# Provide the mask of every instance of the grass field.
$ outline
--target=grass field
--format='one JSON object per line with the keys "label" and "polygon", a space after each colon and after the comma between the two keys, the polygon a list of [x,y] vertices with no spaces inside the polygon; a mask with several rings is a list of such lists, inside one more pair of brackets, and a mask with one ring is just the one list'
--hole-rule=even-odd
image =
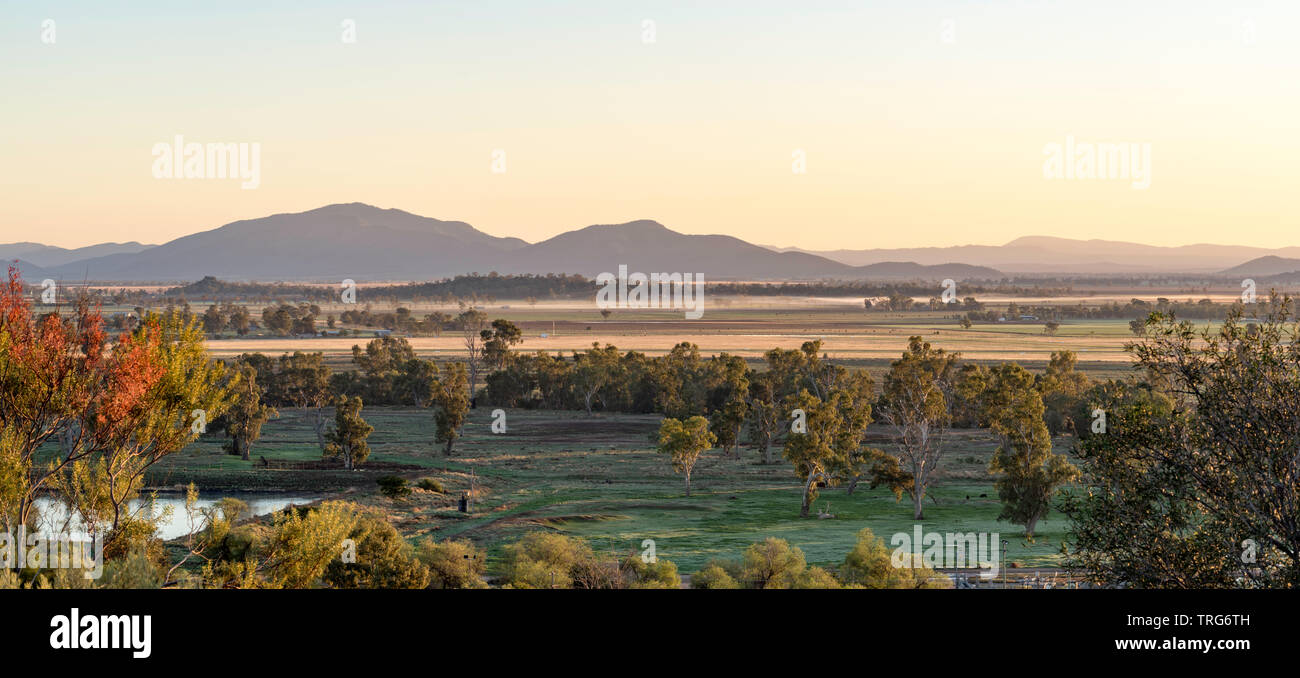
{"label": "grass field", "polygon": [[[288,408],[266,425],[248,463],[224,453],[218,436],[207,436],[157,466],[148,479],[150,486],[173,490],[193,481],[207,497],[227,492],[262,491],[345,499],[384,508],[408,540],[467,538],[486,548],[491,569],[498,566],[502,547],[531,530],[554,530],[587,539],[594,548],[624,554],[640,550],[644,539],[654,540],[657,553],[690,574],[712,558],[736,558],[747,545],[771,535],[784,538],[805,551],[810,564],[838,565],[863,526],[885,539],[914,528],[910,499],[862,486],[850,497],[843,487],[825,489],[815,505],[835,518],[799,518],[801,483],[788,463],[760,465],[757,451],[744,449],[740,459],[723,458],[719,449],[708,452],[695,469],[692,497],[685,497],[683,480],[652,447],[659,416],[510,410],[506,434],[490,433],[491,409],[474,409],[454,456],[446,459],[435,450],[431,410],[367,407],[362,415],[374,426],[369,464],[362,471],[269,469],[261,462],[309,462],[321,459],[309,413]],[[764,351],[821,338],[831,361],[871,372],[878,383],[913,334],[975,362],[1017,361],[1034,372],[1043,370],[1052,351],[1075,350],[1080,368],[1096,379],[1124,377],[1132,371],[1124,345],[1134,339],[1125,320],[1063,322],[1054,336],[1045,335],[1043,323],[982,323],[963,330],[945,313],[868,313],[844,303],[766,307],[738,303],[714,306],[702,320],[686,321],[676,311],[618,311],[606,320],[590,307],[503,305],[485,308],[490,317],[509,318],[525,331],[521,349],[568,353],[598,342],[661,355],[683,340],[697,344],[704,356],[726,351],[759,362]],[[996,521],[1000,508],[987,466],[996,444],[985,430],[956,430],[949,437],[940,474],[925,504],[924,532],[998,532],[1009,542],[1002,561],[1033,567],[1056,565],[1068,525],[1058,513],[1039,523],[1035,542],[1025,540],[1019,527]],[[351,346],[369,341],[373,331],[356,336],[323,338],[227,337],[207,342],[214,356],[228,358],[247,352],[322,351],[334,369],[351,369]],[[444,494],[417,490],[406,500],[394,501],[379,494],[375,479],[391,473],[440,480]],[[463,338],[456,332],[441,336],[408,338],[419,356],[441,360],[463,360]],[[891,451],[892,437],[884,427],[871,427],[868,443]],[[469,515],[457,511],[457,499],[474,482],[475,506]],[[1057,440],[1057,451],[1069,453],[1069,439]]]}
{"label": "grass field", "polygon": [[[810,563],[838,564],[864,526],[887,540],[895,532],[911,533],[914,523],[909,498],[897,502],[886,490],[861,487],[850,497],[842,487],[825,489],[815,506],[835,514],[835,519],[799,518],[800,485],[789,464],[761,465],[755,451],[743,450],[740,460],[722,458],[720,450],[709,451],[696,468],[691,497],[685,498],[683,481],[650,443],[660,419],[654,415],[588,415],[572,412],[507,411],[508,432],[492,435],[490,410],[474,410],[455,455],[445,459],[433,449],[431,411],[409,408],[370,408],[363,415],[377,428],[371,439],[372,462],[407,465],[398,472],[413,480],[431,476],[444,484],[445,495],[417,490],[408,499],[395,501],[378,494],[374,479],[395,470],[331,471],[293,471],[258,468],[258,458],[307,461],[320,458],[305,412],[289,410],[267,425],[250,463],[222,453],[216,440],[203,440],[161,464],[150,483],[168,487],[194,480],[209,497],[222,491],[251,489],[308,492],[385,508],[406,538],[468,538],[488,549],[490,567],[497,563],[503,545],[534,529],[554,530],[588,539],[594,548],[621,553],[640,550],[643,539],[654,539],[659,557],[675,561],[688,574],[713,557],[736,557],[749,544],[771,535],[784,538],[804,550]],[[957,430],[950,435],[942,473],[925,507],[924,531],[1000,533],[1010,542],[1003,561],[1033,566],[1054,564],[1067,526],[1058,514],[1041,523],[1035,543],[1025,542],[1018,527],[995,521],[999,507],[986,466],[995,444],[985,431]],[[476,503],[470,516],[456,511],[456,500],[469,486],[473,472]],[[869,443],[889,449],[888,430],[872,427]]]}
{"label": "grass field", "polygon": [[[736,558],[747,545],[771,535],[784,538],[805,551],[810,564],[838,565],[863,526],[885,539],[915,527],[909,496],[897,501],[888,491],[860,486],[851,497],[843,487],[824,489],[815,506],[835,518],[799,518],[801,484],[788,463],[760,465],[757,452],[744,448],[740,459],[723,458],[719,449],[708,452],[695,469],[692,497],[684,497],[684,481],[652,447],[659,416],[510,410],[506,434],[491,434],[489,409],[473,410],[455,455],[446,459],[435,450],[431,410],[367,407],[362,415],[373,425],[371,461],[363,471],[264,468],[261,460],[310,462],[321,458],[308,412],[287,409],[266,425],[248,463],[222,452],[220,437],[207,436],[159,465],[149,477],[150,486],[175,489],[193,480],[208,497],[234,491],[272,491],[351,500],[384,508],[407,539],[467,538],[487,548],[490,568],[498,565],[502,547],[532,529],[554,530],[587,539],[594,548],[624,554],[640,550],[644,539],[654,540],[657,553],[690,574],[712,558]],[[599,342],[660,355],[681,341],[695,342],[705,356],[725,351],[757,361],[770,347],[796,348],[806,340],[821,339],[831,360],[871,372],[878,382],[913,334],[977,362],[1017,361],[1035,372],[1043,370],[1052,351],[1074,350],[1080,365],[1093,378],[1122,377],[1131,371],[1124,344],[1134,339],[1125,320],[1064,322],[1055,336],[1044,335],[1042,323],[979,324],[964,331],[942,313],[868,313],[843,304],[807,305],[795,308],[758,308],[741,303],[712,309],[702,320],[688,321],[666,311],[619,311],[606,320],[590,308],[505,306],[486,309],[490,317],[510,318],[525,331],[521,350],[575,351]],[[998,532],[1009,542],[1002,561],[1030,567],[1056,564],[1068,525],[1058,513],[1039,524],[1035,542],[1025,540],[1019,527],[996,521],[1000,508],[986,467],[996,444],[985,430],[954,430],[940,473],[925,506],[924,532]],[[362,336],[327,338],[241,337],[209,341],[209,349],[220,358],[248,352],[322,351],[335,369],[350,369],[351,346],[370,340]],[[394,501],[379,494],[375,479],[389,473],[438,479],[446,493],[417,490],[406,500]],[[408,339],[419,355],[440,360],[463,359],[463,338],[453,333]],[[884,427],[871,427],[868,443],[890,451],[893,439]],[[456,510],[458,498],[473,481],[476,503],[469,516]],[[1069,440],[1057,440],[1058,451],[1068,452]]]}

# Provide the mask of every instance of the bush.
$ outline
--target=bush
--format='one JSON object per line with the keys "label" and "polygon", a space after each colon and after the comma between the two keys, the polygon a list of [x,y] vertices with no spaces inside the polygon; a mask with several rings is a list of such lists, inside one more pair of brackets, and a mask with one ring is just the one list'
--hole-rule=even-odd
{"label": "bush", "polygon": [[395,499],[399,499],[404,498],[410,495],[412,491],[408,485],[406,479],[400,476],[392,475],[387,475],[377,479],[381,493],[390,498]]}
{"label": "bush", "polygon": [[442,494],[446,492],[442,484],[437,479],[429,478],[421,478],[416,485],[419,489]]}
{"label": "bush", "polygon": [[952,588],[951,581],[927,567],[919,557],[912,560],[911,567],[894,567],[890,551],[885,546],[883,540],[877,538],[869,528],[863,528],[858,534],[858,540],[855,546],[847,555],[839,572],[841,580],[848,585],[873,589]]}
{"label": "bush", "polygon": [[430,575],[429,588],[452,589],[487,588],[482,578],[486,568],[485,554],[470,542],[452,540],[436,543],[431,538],[427,538],[418,546],[417,557],[427,568]]}
{"label": "bush", "polygon": [[424,588],[429,583],[429,572],[422,562],[416,558],[411,547],[388,521],[384,515],[377,513],[361,514],[348,536],[355,544],[355,562],[346,563],[338,556],[329,561],[323,576],[324,582],[335,588],[362,588],[411,589]]}
{"label": "bush", "polygon": [[579,564],[593,559],[589,548],[582,541],[553,533],[536,532],[525,536],[521,541],[504,547],[506,581],[515,588],[572,588],[574,583],[574,570]]}
{"label": "bush", "polygon": [[624,560],[624,571],[628,573],[628,587],[636,589],[674,589],[681,588],[681,580],[674,562],[664,559],[657,559],[653,562],[645,563],[641,556],[635,554]]}
{"label": "bush", "polygon": [[696,589],[740,589],[740,585],[724,568],[717,564],[710,563],[703,569],[693,574],[691,580],[691,588]]}
{"label": "bush", "polygon": [[742,561],[741,578],[745,583],[754,588],[792,588],[798,576],[803,573],[806,564],[803,552],[796,547],[791,547],[786,540],[769,537],[762,542],[753,544],[745,550]]}

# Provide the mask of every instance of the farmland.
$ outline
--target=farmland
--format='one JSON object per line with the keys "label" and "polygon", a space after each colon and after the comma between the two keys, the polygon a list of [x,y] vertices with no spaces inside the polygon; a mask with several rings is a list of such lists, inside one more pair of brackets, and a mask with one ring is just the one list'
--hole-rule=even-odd
{"label": "farmland", "polygon": [[[507,431],[491,433],[491,407],[473,409],[453,457],[442,457],[434,443],[431,409],[366,406],[363,416],[375,429],[369,440],[373,453],[362,471],[284,468],[322,458],[307,411],[286,407],[266,425],[248,463],[224,453],[219,436],[209,435],[160,463],[149,477],[152,487],[173,490],[192,481],[207,495],[238,491],[291,492],[348,500],[383,508],[407,540],[466,538],[486,549],[490,566],[498,567],[503,546],[531,530],[553,530],[586,539],[595,549],[626,554],[652,539],[659,554],[689,573],[713,558],[734,557],[750,543],[775,535],[804,550],[810,563],[833,566],[843,558],[863,526],[884,537],[914,529],[910,502],[864,484],[850,496],[844,487],[824,488],[814,507],[834,518],[799,518],[801,482],[787,461],[764,466],[754,450],[742,446],[739,458],[728,458],[717,448],[705,454],[694,472],[692,497],[685,498],[682,479],[653,447],[659,415],[523,410],[506,411]],[[870,372],[878,384],[913,334],[977,363],[1017,362],[1040,373],[1053,351],[1075,351],[1081,369],[1094,379],[1121,378],[1132,372],[1123,346],[1134,339],[1126,320],[1066,321],[1051,335],[1040,322],[978,323],[964,330],[953,315],[940,312],[869,312],[840,300],[776,300],[768,307],[746,299],[722,299],[700,320],[685,320],[672,310],[618,310],[606,318],[590,306],[565,303],[498,303],[481,310],[519,325],[524,339],[514,350],[568,354],[600,343],[661,356],[680,342],[695,342],[704,356],[725,352],[742,356],[755,368],[770,348],[796,349],[805,341],[821,339],[830,362]],[[1035,540],[1026,541],[1017,526],[996,520],[1000,506],[987,465],[997,444],[989,431],[957,428],[948,435],[943,462],[920,523],[927,532],[1000,532],[1009,543],[1002,560],[1030,567],[1057,564],[1067,525],[1055,511],[1039,524]],[[212,355],[229,360],[246,353],[321,352],[333,370],[352,370],[351,347],[373,338],[374,332],[354,327],[349,336],[287,337],[224,334],[208,339]],[[418,357],[444,362],[464,359],[464,339],[458,331],[406,338]],[[396,472],[414,483],[425,477],[439,481],[443,493],[417,489],[407,498],[394,500],[380,494],[375,479]],[[868,430],[866,444],[895,453],[895,432],[878,423]],[[468,515],[457,510],[457,501],[474,483],[474,504]],[[1056,438],[1055,451],[1069,454],[1072,438]]]}

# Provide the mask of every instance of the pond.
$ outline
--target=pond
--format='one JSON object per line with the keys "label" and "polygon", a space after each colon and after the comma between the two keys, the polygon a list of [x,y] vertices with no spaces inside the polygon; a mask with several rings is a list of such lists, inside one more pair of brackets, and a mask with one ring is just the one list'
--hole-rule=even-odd
{"label": "pond", "polygon": [[[291,505],[301,505],[316,501],[316,497],[293,494],[266,493],[214,492],[200,498],[196,505],[201,508],[210,507],[223,497],[238,498],[248,504],[248,512],[244,517],[268,514]],[[154,515],[160,515],[170,506],[170,515],[159,521],[157,535],[165,540],[183,536],[188,533],[191,528],[185,509],[185,497],[180,494],[160,494],[154,503]],[[62,526],[67,516],[66,508],[60,501],[49,498],[40,498],[35,502],[41,517],[42,533],[53,533],[52,525]],[[88,536],[77,520],[73,520],[69,536],[74,539],[84,539]],[[132,511],[141,506],[141,499],[131,502]],[[195,530],[201,528],[201,516],[196,516]]]}

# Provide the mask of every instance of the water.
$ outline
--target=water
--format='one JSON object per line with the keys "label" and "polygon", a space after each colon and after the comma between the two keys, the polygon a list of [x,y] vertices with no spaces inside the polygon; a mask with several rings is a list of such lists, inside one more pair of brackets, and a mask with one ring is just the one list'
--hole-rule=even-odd
{"label": "water", "polygon": [[[222,498],[228,497],[240,499],[248,504],[248,510],[240,519],[277,511],[291,504],[301,505],[316,501],[315,497],[297,495],[262,493],[217,492],[200,498],[197,503],[198,508],[210,507]],[[185,496],[177,494],[159,495],[154,504],[154,515],[160,515],[167,507],[171,507],[171,514],[158,522],[156,535],[166,540],[184,536],[192,529],[185,508]],[[53,526],[62,526],[67,516],[66,508],[57,499],[41,498],[35,501],[41,517],[41,532],[52,534],[57,531]],[[89,536],[75,518],[70,525],[70,537],[74,539],[85,539]],[[202,529],[202,517],[196,515],[194,529]],[[131,502],[132,512],[141,506],[141,499]]]}

